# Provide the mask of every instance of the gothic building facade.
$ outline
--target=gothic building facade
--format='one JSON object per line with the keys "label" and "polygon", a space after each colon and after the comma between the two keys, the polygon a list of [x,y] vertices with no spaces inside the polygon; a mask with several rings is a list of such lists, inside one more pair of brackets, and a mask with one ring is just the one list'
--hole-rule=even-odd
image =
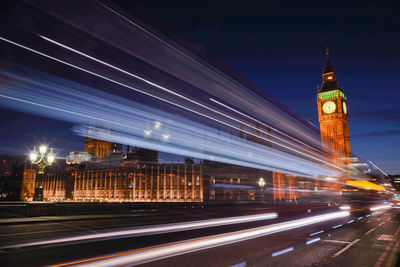
{"label": "gothic building facade", "polygon": [[318,91],[317,97],[318,115],[320,127],[322,147],[323,151],[328,155],[334,165],[341,167],[346,167],[351,161],[351,155],[349,135],[348,109],[347,98],[342,88],[340,88],[337,79],[336,74],[330,62],[329,52],[327,47],[326,54],[326,64],[322,74],[322,84]]}

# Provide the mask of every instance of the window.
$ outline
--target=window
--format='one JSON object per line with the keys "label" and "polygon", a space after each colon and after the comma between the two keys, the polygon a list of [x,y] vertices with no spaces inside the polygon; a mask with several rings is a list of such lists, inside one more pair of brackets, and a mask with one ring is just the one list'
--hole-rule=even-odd
{"label": "window", "polygon": [[214,190],[210,190],[210,200],[215,200],[215,191]]}

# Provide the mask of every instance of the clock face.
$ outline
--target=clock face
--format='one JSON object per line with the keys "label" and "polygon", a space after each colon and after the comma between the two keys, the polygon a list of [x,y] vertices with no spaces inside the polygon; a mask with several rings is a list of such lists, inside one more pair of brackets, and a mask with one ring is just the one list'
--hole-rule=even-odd
{"label": "clock face", "polygon": [[322,107],[324,112],[324,113],[329,114],[333,113],[336,109],[336,105],[335,103],[331,101],[328,101],[324,103]]}
{"label": "clock face", "polygon": [[347,114],[347,106],[346,102],[343,102],[343,110],[344,114]]}

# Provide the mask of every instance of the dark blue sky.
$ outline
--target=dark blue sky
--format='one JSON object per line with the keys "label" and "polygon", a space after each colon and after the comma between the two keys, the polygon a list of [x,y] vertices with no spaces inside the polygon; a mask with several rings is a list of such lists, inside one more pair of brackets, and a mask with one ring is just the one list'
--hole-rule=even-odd
{"label": "dark blue sky", "polygon": [[350,139],[352,151],[365,160],[370,160],[389,173],[400,173],[400,78],[400,29],[400,2],[379,1],[375,3],[344,1],[317,1],[313,2],[295,1],[277,1],[273,3],[264,3],[270,1],[145,1],[144,6],[163,21],[178,30],[260,87],[281,102],[314,124],[318,126],[316,99],[317,87],[321,82],[322,69],[325,63],[324,47],[329,46],[331,53],[331,61],[338,77],[339,84],[344,90],[348,98],[350,117]]}
{"label": "dark blue sky", "polygon": [[[316,100],[317,87],[321,82],[321,74],[325,61],[324,51],[326,46],[330,47],[332,64],[337,74],[339,84],[344,90],[348,98],[350,119],[350,139],[352,151],[365,160],[370,160],[389,173],[400,173],[400,161],[398,156],[400,149],[400,64],[399,3],[383,1],[373,4],[362,2],[306,2],[302,1],[266,3],[262,1],[137,1],[151,14],[189,38],[226,64],[263,89],[282,103],[318,127]],[[55,143],[60,150],[83,149],[83,138],[72,135],[69,124],[7,110],[1,109],[0,118],[0,152],[5,153],[17,152],[25,154],[32,144],[44,141],[50,144]],[[133,8],[129,1],[115,1],[128,9]]]}

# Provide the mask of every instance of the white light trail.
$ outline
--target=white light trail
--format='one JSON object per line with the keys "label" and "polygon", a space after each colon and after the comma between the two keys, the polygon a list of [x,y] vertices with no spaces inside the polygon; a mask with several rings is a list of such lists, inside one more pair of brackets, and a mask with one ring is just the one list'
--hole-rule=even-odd
{"label": "white light trail", "polygon": [[[92,60],[99,63],[130,76],[148,84],[194,104],[225,117],[254,129],[255,130],[259,130],[266,134],[270,134],[247,123],[243,121],[237,119],[224,113],[209,107],[208,106],[193,100],[187,97],[177,93],[167,88],[156,83],[139,76],[131,73],[108,63],[63,44],[51,39],[41,35],[38,35],[42,38],[54,44]],[[330,166],[342,170],[342,171],[347,171],[325,160],[320,159],[321,155],[312,156],[308,153],[302,152],[303,148],[299,147],[295,144],[289,142],[285,140],[284,141],[297,148],[295,149],[293,148],[267,138],[262,137],[243,129],[241,129],[231,124],[226,123],[204,114],[196,111],[196,112],[192,109],[187,109],[192,112],[209,118],[237,130],[240,130],[247,134],[264,140],[270,142],[299,154],[313,159],[314,160],[319,161]],[[281,141],[283,140],[275,136],[273,136]],[[135,91],[142,92],[141,90],[135,89]]]}
{"label": "white light trail", "polygon": [[[338,173],[324,166],[269,147],[258,144],[245,139],[234,139],[228,133],[219,133],[214,129],[182,118],[178,116],[157,110],[90,88],[58,78],[49,76],[44,79],[39,79],[35,76],[35,80],[31,79],[30,75],[21,75],[2,72],[4,78],[8,77],[0,87],[2,92],[1,97],[9,101],[1,100],[2,104],[10,108],[31,112],[41,115],[80,124],[87,124],[87,118],[106,123],[105,127],[112,128],[112,132],[103,130],[91,131],[95,127],[76,129],[77,133],[86,136],[124,144],[128,144],[175,154],[205,159],[215,158],[222,162],[268,170],[280,171],[312,178],[322,175],[334,175]],[[149,122],[153,123],[156,121],[163,121],[163,128],[168,129],[168,133],[158,130],[152,133],[148,128]],[[144,133],[152,138],[144,138]],[[247,152],[252,151],[251,157]],[[168,140],[168,144],[164,141]]]}
{"label": "white light trail", "polygon": [[386,173],[373,163],[370,161],[369,161],[373,166],[386,176],[388,176],[388,174]]}
{"label": "white light trail", "polygon": [[[289,138],[292,138],[285,133],[281,131],[278,130],[270,125],[269,125],[254,118],[227,105],[223,103],[212,98],[208,98],[212,101],[228,109],[256,122],[281,134]],[[281,141],[291,145],[295,145],[294,144],[276,135],[274,135],[261,129],[259,129],[249,124],[244,124],[249,127],[250,127],[255,130],[257,130],[263,133],[271,136]],[[299,140],[295,140],[297,141],[303,145],[313,149],[315,149],[305,143]],[[311,151],[307,151],[310,153],[316,156],[321,156],[321,154],[317,154]]]}
{"label": "white light trail", "polygon": [[370,208],[371,211],[375,211],[383,209],[391,208],[391,205],[382,205],[378,206],[375,206]]}
{"label": "white light trail", "polygon": [[[7,42],[27,50],[45,57],[58,62],[82,71],[116,84],[133,90],[137,92],[141,93],[167,103],[173,105],[201,116],[207,118],[236,130],[241,131],[249,135],[255,135],[252,133],[244,130],[240,128],[228,123],[207,115],[171,101],[165,99],[154,95],[139,89],[114,80],[99,74],[93,72],[75,65],[71,64],[67,62],[48,55],[28,47],[17,43],[7,39],[0,37],[0,40]],[[313,159],[314,160],[319,161],[336,169],[339,169],[343,171],[347,171],[331,163],[309,155],[302,152],[286,146],[279,143],[275,143],[278,145],[294,152]],[[337,172],[332,173],[327,175],[333,176],[341,176],[341,174]],[[286,173],[285,168],[281,168],[280,170]],[[270,142],[271,140],[264,138],[264,140]],[[327,174],[319,174],[321,175],[325,175]]]}
{"label": "white light trail", "polygon": [[343,218],[348,216],[351,214],[345,210],[341,212],[338,212],[315,216],[271,225],[217,235],[199,238],[147,248],[110,255],[89,259],[79,261],[60,264],[55,266],[67,266],[71,265],[82,266],[94,266],[98,267],[113,266],[125,266],[145,263],[168,257],[192,252],[242,241],[284,231],[298,228],[313,224],[335,219]]}
{"label": "white light trail", "polygon": [[274,219],[278,217],[278,213],[265,213],[263,214],[242,216],[223,218],[204,220],[192,221],[176,223],[130,228],[108,230],[101,233],[80,235],[63,238],[52,239],[41,241],[16,244],[9,246],[1,247],[4,248],[21,248],[26,247],[39,246],[82,241],[88,242],[95,241],[99,239],[104,239],[119,238],[137,236],[142,236],[160,234],[164,233],[175,232],[212,227],[258,221],[263,220]]}

